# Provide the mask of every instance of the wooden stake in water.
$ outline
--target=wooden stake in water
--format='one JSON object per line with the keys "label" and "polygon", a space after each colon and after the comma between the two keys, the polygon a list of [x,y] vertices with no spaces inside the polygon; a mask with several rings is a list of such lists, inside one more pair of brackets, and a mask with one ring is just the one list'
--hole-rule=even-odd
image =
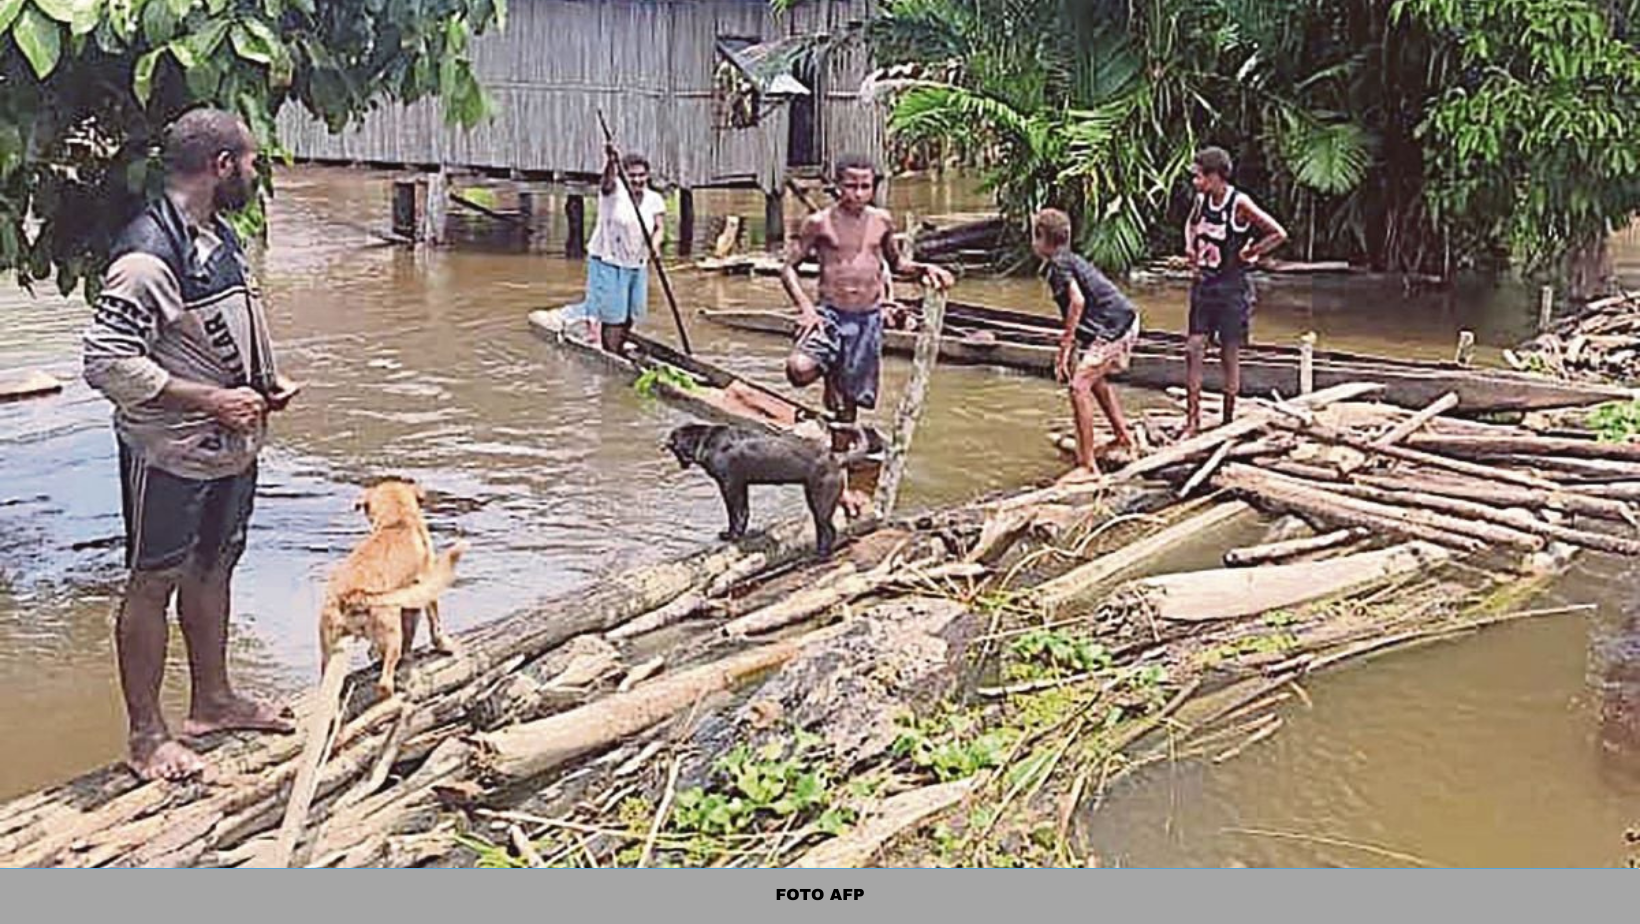
{"label": "wooden stake in water", "polygon": [[423,240],[434,246],[440,246],[447,243],[448,219],[449,175],[442,165],[439,170],[429,175]]}
{"label": "wooden stake in water", "polygon": [[1553,289],[1549,286],[1543,286],[1540,290],[1540,301],[1538,323],[1538,329],[1540,333],[1549,329],[1552,318],[1553,308]]}
{"label": "wooden stake in water", "polygon": [[1467,367],[1471,364],[1475,348],[1476,340],[1474,332],[1469,330],[1460,330],[1457,347],[1454,357],[1454,363],[1461,367]]}
{"label": "wooden stake in water", "polygon": [[1300,339],[1300,381],[1299,386],[1300,394],[1308,395],[1314,391],[1314,351],[1317,341],[1317,334],[1312,331],[1303,335]]}
{"label": "wooden stake in water", "polygon": [[874,503],[879,516],[888,516],[895,506],[914,432],[925,403],[929,384],[937,359],[946,306],[946,292],[931,287],[924,299],[922,325],[915,347],[912,374],[897,409],[885,460]]}

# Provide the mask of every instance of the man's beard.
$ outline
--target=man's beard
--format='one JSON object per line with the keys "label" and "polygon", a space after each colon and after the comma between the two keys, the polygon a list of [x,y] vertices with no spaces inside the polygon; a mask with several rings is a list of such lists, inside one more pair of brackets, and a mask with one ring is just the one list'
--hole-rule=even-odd
{"label": "man's beard", "polygon": [[232,173],[217,184],[213,194],[213,204],[217,211],[232,212],[243,208],[250,203],[253,190],[253,183],[236,162]]}

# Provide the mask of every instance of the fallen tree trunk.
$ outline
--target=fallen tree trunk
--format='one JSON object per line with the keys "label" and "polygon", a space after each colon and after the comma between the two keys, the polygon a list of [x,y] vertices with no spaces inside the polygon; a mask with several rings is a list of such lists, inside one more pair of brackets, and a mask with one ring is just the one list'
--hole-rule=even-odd
{"label": "fallen tree trunk", "polygon": [[729,689],[743,678],[778,666],[794,657],[805,645],[830,636],[836,629],[825,629],[791,640],[765,645],[640,685],[627,693],[617,693],[574,710],[532,722],[473,736],[472,762],[480,774],[489,779],[517,781],[538,775],[592,750],[649,727],[711,693]]}
{"label": "fallen tree trunk", "polygon": [[330,652],[331,660],[326,666],[318,691],[318,706],[306,722],[304,747],[300,755],[289,801],[279,831],[272,865],[281,868],[289,867],[297,842],[306,823],[318,783],[318,775],[325,756],[338,715],[343,685],[347,674],[344,645],[341,650]]}
{"label": "fallen tree trunk", "polygon": [[914,351],[912,374],[896,410],[892,431],[874,501],[878,511],[885,516],[892,512],[898,502],[899,492],[910,450],[927,395],[934,368],[937,362],[946,309],[946,292],[934,289],[923,300],[923,327],[919,332]]}
{"label": "fallen tree trunk", "polygon": [[1456,393],[1448,392],[1433,402],[1393,428],[1374,442],[1379,446],[1390,446],[1401,442],[1441,414],[1456,407],[1460,403]]}
{"label": "fallen tree trunk", "polygon": [[1278,426],[1327,442],[1352,448],[1371,454],[1428,467],[1446,470],[1484,479],[1498,480],[1536,489],[1554,491],[1561,490],[1561,486],[1543,478],[1450,458],[1432,453],[1396,446],[1381,446],[1372,441],[1324,426],[1302,423],[1288,419],[1275,421]]}
{"label": "fallen tree trunk", "polygon": [[1254,568],[1219,569],[1163,575],[1138,580],[1126,585],[1144,596],[1158,619],[1193,622],[1251,616],[1341,594],[1364,585],[1373,584],[1448,562],[1452,553],[1434,544],[1415,542],[1390,548],[1303,564],[1272,565]]}
{"label": "fallen tree trunk", "polygon": [[[1200,454],[1210,452],[1223,443],[1249,435],[1271,424],[1279,415],[1273,410],[1257,409],[1229,423],[1181,441],[1140,459],[1114,472],[1099,478],[1067,485],[1057,485],[1008,497],[989,505],[992,509],[1005,510],[1045,503],[1054,503],[1098,493],[1110,487],[1190,460]],[[1292,400],[1289,404],[1296,407],[1314,409],[1381,391],[1384,386],[1374,383],[1361,382],[1339,384]]]}
{"label": "fallen tree trunk", "polygon": [[1231,549],[1224,554],[1223,561],[1227,567],[1245,567],[1273,563],[1305,554],[1331,549],[1364,539],[1371,535],[1371,531],[1358,527],[1351,527],[1315,536]]}

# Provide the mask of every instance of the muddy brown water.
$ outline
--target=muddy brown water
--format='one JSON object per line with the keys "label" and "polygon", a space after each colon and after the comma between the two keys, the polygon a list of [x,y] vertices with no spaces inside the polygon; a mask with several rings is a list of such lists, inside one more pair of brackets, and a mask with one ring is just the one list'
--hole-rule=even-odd
{"label": "muddy brown water", "polygon": [[[636,395],[628,384],[532,337],[526,312],[578,299],[585,267],[556,256],[564,231],[560,202],[544,202],[554,219],[536,253],[475,249],[416,253],[374,245],[358,224],[385,226],[389,193],[385,174],[302,167],[281,174],[262,269],[286,372],[309,386],[275,425],[235,596],[233,655],[237,679],[265,696],[291,695],[317,678],[314,616],[325,571],[362,532],[352,503],[362,482],[396,472],[427,484],[435,534],[468,537],[474,546],[443,609],[456,629],[493,619],[617,569],[686,553],[713,542],[723,515],[713,485],[696,471],[679,471],[659,443],[683,415]],[[1242,827],[1370,843],[1452,864],[1602,864],[1620,861],[1622,826],[1640,817],[1635,777],[1613,772],[1596,739],[1601,690],[1640,656],[1629,608],[1640,575],[1610,560],[1589,559],[1548,595],[1600,603],[1599,615],[1535,621],[1339,672],[1310,683],[1315,709],[1289,711],[1284,732],[1221,767],[1169,766],[1120,786],[1086,823],[1089,845],[1107,862],[1154,865],[1377,863],[1383,858],[1351,848],[1227,831]],[[124,734],[109,627],[121,576],[117,479],[107,405],[78,381],[78,335],[89,313],[81,300],[0,290],[0,371],[43,367],[69,382],[62,396],[0,407],[0,794],[3,799],[117,758]],[[935,505],[1053,476],[1061,468],[1043,433],[1067,414],[1061,392],[1047,381],[987,368],[940,368],[910,467],[904,504]],[[1396,283],[1293,281],[1263,290],[1255,335],[1277,341],[1314,328],[1329,347],[1429,357],[1449,355],[1458,328],[1471,327],[1491,350],[1518,340],[1535,315],[1535,295],[1519,287],[1407,293]],[[690,332],[700,354],[781,388],[782,343],[695,322]],[[686,307],[776,306],[783,300],[773,280],[679,275],[676,286]],[[962,182],[898,181],[892,205],[924,214],[984,207]],[[1028,310],[1052,311],[1039,280],[964,281],[958,297]],[[1150,326],[1182,326],[1185,293],[1175,284],[1132,287]],[[753,494],[753,525],[802,512],[800,493],[769,488]],[[704,235],[714,215],[762,216],[759,199],[717,193],[698,196]],[[185,709],[186,670],[177,638],[165,695],[171,715]],[[655,285],[648,331],[670,339],[670,321]],[[1625,272],[1640,271],[1640,245],[1623,238],[1616,257]],[[884,407],[891,407],[908,367],[890,358]],[[1163,405],[1156,393],[1123,391],[1133,405]]]}

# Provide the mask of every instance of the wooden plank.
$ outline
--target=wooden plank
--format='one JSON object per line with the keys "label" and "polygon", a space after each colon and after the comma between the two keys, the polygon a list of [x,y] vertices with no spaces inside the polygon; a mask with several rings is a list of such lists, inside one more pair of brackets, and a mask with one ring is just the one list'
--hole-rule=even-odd
{"label": "wooden plank", "polygon": [[1137,580],[1125,586],[1142,592],[1152,605],[1156,618],[1192,622],[1246,617],[1322,599],[1426,569],[1448,561],[1452,553],[1436,544],[1414,542],[1384,549],[1315,562],[1247,568],[1227,568],[1163,575]]}
{"label": "wooden plank", "polygon": [[1079,566],[1064,574],[1038,586],[1035,592],[1036,598],[1050,611],[1091,596],[1105,583],[1141,565],[1150,559],[1183,542],[1198,538],[1201,534],[1253,512],[1251,506],[1239,501],[1230,501],[1217,504],[1207,510],[1184,519],[1148,536]]}
{"label": "wooden plank", "polygon": [[21,375],[0,380],[0,403],[10,402],[51,395],[62,392],[63,384],[53,376],[41,370],[29,370]]}

